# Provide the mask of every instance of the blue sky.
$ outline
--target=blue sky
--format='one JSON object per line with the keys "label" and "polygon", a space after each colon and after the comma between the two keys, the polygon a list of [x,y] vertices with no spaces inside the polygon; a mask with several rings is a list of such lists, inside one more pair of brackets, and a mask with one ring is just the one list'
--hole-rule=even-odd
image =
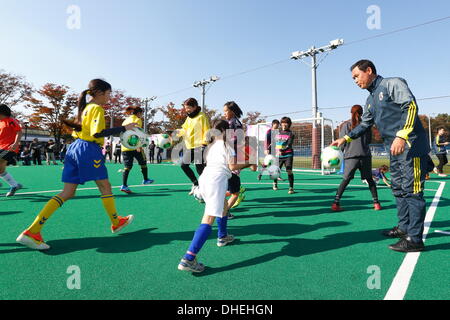
{"label": "blue sky", "polygon": [[[450,2],[446,0],[421,2],[416,1],[354,0],[339,1],[249,0],[165,0],[98,0],[94,1],[80,0],[30,0],[12,1],[0,0],[0,38],[2,42],[0,53],[0,69],[23,75],[37,87],[49,82],[68,85],[77,93],[85,88],[90,79],[98,77],[105,78],[116,88],[123,89],[129,94],[140,97],[159,96],[191,86],[193,82],[213,75],[224,76],[237,73],[290,57],[291,52],[328,44],[331,39],[342,38],[348,42],[450,15]],[[367,93],[354,86],[348,69],[351,64],[362,57],[374,60],[381,76],[400,76],[406,79],[417,98],[450,95],[449,62],[450,43],[447,39],[450,32],[450,19],[442,22],[368,41],[342,47],[334,51],[323,61],[318,70],[319,108],[364,104]],[[264,115],[293,112],[310,109],[311,103],[311,70],[300,61],[288,61],[281,64],[218,82],[207,93],[207,105],[220,110],[225,102],[231,100],[237,101],[245,111],[259,111]],[[422,114],[449,112],[450,99],[418,102]],[[193,88],[180,93],[158,99],[155,104],[161,105],[173,101],[178,105],[185,99],[192,96],[200,99],[200,90]],[[81,30],[69,30],[66,26],[69,5],[78,5],[81,11]],[[369,16],[366,11],[371,4],[381,8],[381,30],[369,30],[366,23]],[[322,111],[326,117],[339,121],[348,119],[348,109]],[[291,117],[296,118],[311,117],[309,111]]]}

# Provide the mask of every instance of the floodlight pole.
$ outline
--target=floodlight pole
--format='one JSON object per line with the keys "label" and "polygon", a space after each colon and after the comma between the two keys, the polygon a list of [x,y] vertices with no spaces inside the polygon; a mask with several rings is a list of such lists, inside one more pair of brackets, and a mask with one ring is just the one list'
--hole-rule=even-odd
{"label": "floodlight pole", "polygon": [[220,80],[220,78],[216,76],[211,76],[210,79],[206,80],[205,79],[194,83],[193,86],[197,88],[201,88],[202,92],[202,111],[206,111],[205,110],[206,103],[205,105],[206,97],[206,86]]}
{"label": "floodlight pole", "polygon": [[[313,118],[317,120],[318,114],[318,104],[317,81],[317,55],[322,53],[331,51],[336,49],[340,46],[344,44],[344,39],[339,39],[331,41],[329,45],[318,48],[313,47],[306,51],[299,51],[292,53],[291,58],[295,60],[300,60],[307,57],[311,57],[312,61],[312,109]],[[320,156],[320,133],[317,129],[317,121],[313,121],[312,136],[312,161],[313,169],[321,169]]]}
{"label": "floodlight pole", "polygon": [[147,122],[148,114],[148,106],[150,101],[150,103],[157,99],[157,98],[158,97],[154,96],[150,98],[147,98],[143,101],[145,102],[144,121],[144,131],[147,135],[148,131],[148,120]]}

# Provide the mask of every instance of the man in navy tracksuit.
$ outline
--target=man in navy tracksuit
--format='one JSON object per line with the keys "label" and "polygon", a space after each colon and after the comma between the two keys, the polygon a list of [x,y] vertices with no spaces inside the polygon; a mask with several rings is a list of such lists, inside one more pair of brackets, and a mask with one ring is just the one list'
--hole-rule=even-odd
{"label": "man in navy tracksuit", "polygon": [[423,235],[426,212],[426,205],[423,194],[425,178],[427,171],[427,156],[430,150],[426,134],[418,115],[418,109],[415,98],[411,92],[405,80],[400,78],[385,78],[378,76],[374,64],[368,60],[360,60],[351,67],[353,79],[360,88],[366,89],[370,92],[361,124],[345,137],[335,141],[333,145],[339,146],[361,136],[375,124],[381,134],[387,149],[390,150],[392,190],[396,199],[399,222],[398,226],[393,229],[382,233],[387,237],[400,238],[399,242],[388,247],[393,250],[403,252],[416,252],[424,250]]}

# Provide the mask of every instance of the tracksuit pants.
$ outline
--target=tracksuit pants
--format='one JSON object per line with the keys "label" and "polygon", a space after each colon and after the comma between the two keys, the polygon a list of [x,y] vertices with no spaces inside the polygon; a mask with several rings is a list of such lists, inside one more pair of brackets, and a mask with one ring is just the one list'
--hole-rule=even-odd
{"label": "tracksuit pants", "polygon": [[391,178],[393,195],[396,197],[399,223],[399,228],[409,236],[413,242],[418,243],[422,241],[424,229],[424,224],[426,213],[426,203],[424,197],[424,191],[425,177],[427,173],[427,156],[415,157],[411,156],[407,149],[402,155],[396,156],[391,156]]}

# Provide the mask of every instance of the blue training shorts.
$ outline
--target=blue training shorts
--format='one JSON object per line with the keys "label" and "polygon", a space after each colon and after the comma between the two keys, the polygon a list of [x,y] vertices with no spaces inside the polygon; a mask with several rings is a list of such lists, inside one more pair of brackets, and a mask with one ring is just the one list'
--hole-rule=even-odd
{"label": "blue training shorts", "polygon": [[100,146],[94,142],[90,142],[78,139],[70,145],[67,151],[64,164],[64,168],[62,176],[62,182],[67,183],[82,185],[89,181],[108,180],[108,175],[105,163],[105,159]]}

